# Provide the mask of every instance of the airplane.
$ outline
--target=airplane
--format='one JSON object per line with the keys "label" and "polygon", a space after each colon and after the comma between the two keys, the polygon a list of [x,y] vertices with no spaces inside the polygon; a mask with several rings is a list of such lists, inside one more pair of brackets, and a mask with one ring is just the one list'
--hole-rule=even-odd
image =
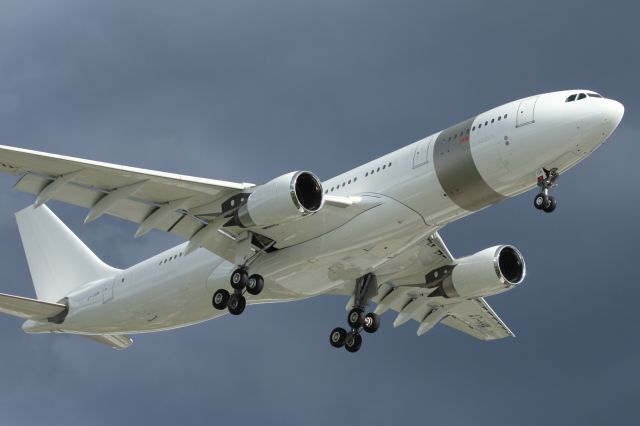
{"label": "airplane", "polygon": [[[356,353],[361,347],[363,334],[377,331],[383,312],[397,311],[394,327],[416,320],[420,336],[440,323],[485,341],[515,336],[484,299],[522,284],[527,271],[521,251],[509,244],[496,245],[465,257],[455,259],[437,232],[451,222],[537,187],[533,207],[546,213],[554,212],[558,204],[551,192],[560,175],[590,155],[614,132],[624,115],[624,105],[590,90],[567,90],[531,96],[498,106],[326,181],[307,171],[290,172],[261,185],[213,180],[98,162],[0,145],[0,171],[19,176],[15,189],[35,195],[35,202],[15,214],[37,299],[0,293],[0,312],[26,319],[22,327],[25,333],[68,333],[80,335],[116,349],[125,349],[132,344],[131,334],[161,331],[191,325],[229,314],[240,315],[248,304],[294,301],[327,294],[349,296],[346,328],[337,327],[329,333],[329,345]],[[135,238],[155,229],[181,236],[186,242],[123,270],[104,264],[45,204],[53,199],[89,209],[85,224],[106,214],[139,223]],[[366,312],[372,302],[376,310]]]}

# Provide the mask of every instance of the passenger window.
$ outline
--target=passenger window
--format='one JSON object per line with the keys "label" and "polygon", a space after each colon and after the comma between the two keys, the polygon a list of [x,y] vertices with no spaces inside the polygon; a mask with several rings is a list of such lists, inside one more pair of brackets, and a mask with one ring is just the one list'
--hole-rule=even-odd
{"label": "passenger window", "polygon": [[586,95],[584,93],[580,93],[577,98],[579,100],[586,98]]}
{"label": "passenger window", "polygon": [[501,120],[501,116],[499,116],[498,119],[499,122]]}

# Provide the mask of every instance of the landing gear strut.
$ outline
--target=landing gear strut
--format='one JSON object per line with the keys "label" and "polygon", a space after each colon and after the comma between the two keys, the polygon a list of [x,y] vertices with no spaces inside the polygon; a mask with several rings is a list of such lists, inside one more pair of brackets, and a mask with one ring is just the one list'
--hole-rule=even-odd
{"label": "landing gear strut", "polygon": [[534,207],[547,213],[553,212],[557,206],[557,202],[554,196],[549,195],[549,191],[552,187],[557,186],[557,182],[559,175],[556,168],[550,170],[542,169],[538,177],[538,186],[541,192],[536,195],[534,199]]}
{"label": "landing gear strut", "polygon": [[239,243],[238,254],[235,261],[240,265],[232,273],[230,277],[230,284],[233,292],[231,293],[225,289],[220,289],[215,292],[212,299],[212,304],[215,309],[220,310],[228,309],[229,313],[233,315],[240,315],[244,310],[246,306],[245,293],[255,296],[261,293],[264,287],[264,280],[262,276],[258,274],[250,274],[250,266],[254,262],[270,248],[276,243],[272,241],[261,249],[247,258],[247,253],[251,253],[251,248],[252,234],[248,233]]}
{"label": "landing gear strut", "polygon": [[234,270],[230,277],[230,283],[233,290],[231,294],[225,289],[220,289],[215,292],[212,299],[213,308],[220,310],[228,309],[229,313],[233,315],[240,315],[244,310],[246,306],[246,299],[244,296],[245,292],[251,295],[259,295],[264,286],[264,280],[262,276],[258,274],[249,275],[248,267],[242,266]]}
{"label": "landing gear strut", "polygon": [[379,327],[380,323],[380,319],[379,315],[372,313],[364,314],[365,309],[371,297],[377,295],[377,281],[375,275],[369,273],[362,277],[357,279],[354,291],[353,301],[353,308],[348,312],[347,321],[351,330],[348,331],[341,327],[334,328],[330,334],[330,344],[334,347],[339,348],[344,346],[348,352],[357,352],[360,348],[362,344],[361,330],[370,333],[374,333]]}

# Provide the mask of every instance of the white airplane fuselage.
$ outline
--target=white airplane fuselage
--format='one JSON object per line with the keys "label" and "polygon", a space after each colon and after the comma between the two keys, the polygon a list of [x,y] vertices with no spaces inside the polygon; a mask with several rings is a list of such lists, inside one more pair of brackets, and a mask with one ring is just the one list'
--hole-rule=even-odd
{"label": "white airplane fuselage", "polygon": [[[537,185],[537,171],[555,169],[562,173],[588,156],[606,140],[621,120],[624,110],[621,104],[613,100],[589,96],[572,102],[565,102],[570,94],[593,93],[584,89],[549,93],[504,104],[398,150],[323,182],[324,196],[361,197],[364,205],[384,199],[385,203],[367,210],[326,234],[260,256],[250,267],[265,278],[265,290],[248,303],[267,303],[275,300],[298,299],[327,293],[383,266],[407,264],[407,249],[449,223],[505,199],[526,192]],[[229,286],[229,277],[235,266],[203,248],[185,255],[186,242],[120,272],[116,276],[86,284],[68,296],[69,312],[63,324],[27,321],[23,327],[26,332],[137,333],[175,328],[208,320],[224,313],[212,308],[211,297],[215,290]],[[379,276],[380,282],[390,277]]]}

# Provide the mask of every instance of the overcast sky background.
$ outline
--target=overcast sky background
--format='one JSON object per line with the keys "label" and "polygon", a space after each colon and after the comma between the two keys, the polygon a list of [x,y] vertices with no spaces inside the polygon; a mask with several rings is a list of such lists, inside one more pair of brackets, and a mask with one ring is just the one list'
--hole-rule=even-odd
{"label": "overcast sky background", "polygon": [[[311,170],[326,179],[499,104],[541,92],[586,87],[623,102],[627,115],[606,146],[560,179],[557,212],[548,216],[532,208],[533,191],[450,225],[441,232],[454,255],[465,255],[498,243],[512,243],[524,252],[529,272],[525,285],[488,301],[519,337],[486,344],[441,325],[418,339],[415,321],[393,330],[394,313],[385,313],[379,333],[367,337],[357,356],[329,347],[328,331],[345,322],[344,298],[326,297],[290,304],[252,306],[240,317],[229,317],[172,332],[136,336],[134,347],[121,353],[75,336],[23,335],[18,318],[0,316],[0,425],[221,424],[477,424],[500,425],[582,424],[628,424],[637,421],[640,390],[640,327],[636,324],[640,286],[637,275],[640,199],[638,188],[639,101],[638,7],[630,1],[453,1],[449,2],[356,0],[292,1],[0,1],[0,143],[104,161],[225,180],[260,183],[291,170]],[[101,258],[117,267],[126,267],[181,241],[156,232],[134,241],[135,225],[107,217],[85,226],[83,209],[53,203],[51,207]],[[34,296],[13,213],[32,202],[32,197],[11,190],[15,177],[0,177],[0,292]]]}

